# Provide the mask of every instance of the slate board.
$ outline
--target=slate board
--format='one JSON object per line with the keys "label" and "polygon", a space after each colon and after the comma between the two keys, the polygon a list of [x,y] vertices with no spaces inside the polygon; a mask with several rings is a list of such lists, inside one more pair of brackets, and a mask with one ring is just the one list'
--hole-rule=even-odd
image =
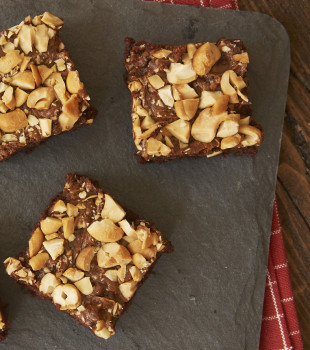
{"label": "slate board", "polygon": [[[11,323],[8,339],[0,344],[0,349],[199,349],[258,349],[272,210],[289,71],[290,50],[288,37],[283,27],[273,19],[263,14],[147,3],[134,0],[51,1],[43,0],[37,1],[13,0],[0,3],[1,28],[5,29],[19,23],[26,16],[39,14],[47,10],[66,20],[61,35],[99,112],[98,116],[93,126],[52,138],[28,155],[21,153],[0,165],[0,259],[14,255],[26,246],[32,228],[51,197],[62,189],[66,173],[77,172],[98,180],[102,187],[114,195],[122,204],[154,222],[174,244],[176,252],[161,258],[152,275],[136,295],[130,308],[117,324],[115,336],[106,341],[94,337],[91,332],[54,308],[50,303],[28,295],[0,269],[0,294],[8,306]],[[249,74],[250,82],[250,95],[256,120],[265,128],[265,139],[255,158],[235,157],[174,161],[160,166],[155,164],[139,165],[133,155],[134,149],[131,133],[129,94],[123,80],[123,40],[125,36],[161,43],[181,44],[189,42],[214,41],[223,36],[243,39],[250,56]]]}

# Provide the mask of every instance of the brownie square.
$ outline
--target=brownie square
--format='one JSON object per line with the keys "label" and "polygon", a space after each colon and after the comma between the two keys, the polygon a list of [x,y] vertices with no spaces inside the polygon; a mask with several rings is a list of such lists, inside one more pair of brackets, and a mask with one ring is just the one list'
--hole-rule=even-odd
{"label": "brownie square", "polygon": [[32,18],[28,16],[19,24],[0,33],[0,161],[5,160],[20,150],[31,149],[52,136],[92,123],[97,113],[95,109],[89,103],[90,99],[84,86],[64,44],[61,40],[58,33],[63,24],[63,20],[45,11],[45,14]]}
{"label": "brownie square", "polygon": [[249,56],[241,40],[230,40],[222,37],[217,43],[208,42],[175,46],[169,45],[159,45],[144,41],[136,41],[130,38],[125,38],[125,65],[126,71],[125,78],[131,94],[131,112],[133,135],[138,157],[140,162],[161,162],[184,157],[209,157],[231,153],[238,155],[255,155],[263,137],[262,127],[253,120],[248,95],[248,80],[246,75]]}
{"label": "brownie square", "polygon": [[32,231],[28,247],[14,258],[10,257],[5,260],[6,272],[15,280],[29,289],[42,298],[51,300],[58,309],[68,313],[83,325],[87,327],[97,336],[106,339],[115,333],[115,323],[126,309],[135,293],[143,283],[161,255],[172,251],[172,245],[152,223],[141,219],[136,215],[120,206],[111,196],[103,191],[97,184],[86,177],[68,173],[63,191],[53,198],[46,210],[42,213],[39,221]]}
{"label": "brownie square", "polygon": [[7,320],[7,315],[4,309],[4,305],[2,303],[0,299],[0,341],[4,340],[6,338],[9,327],[8,318]]}

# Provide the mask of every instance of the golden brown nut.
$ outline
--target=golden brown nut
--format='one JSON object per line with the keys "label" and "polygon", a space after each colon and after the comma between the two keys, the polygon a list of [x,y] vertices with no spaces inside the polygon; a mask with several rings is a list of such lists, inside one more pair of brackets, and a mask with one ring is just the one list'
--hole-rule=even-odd
{"label": "golden brown nut", "polygon": [[95,249],[97,249],[93,246],[89,246],[85,248],[84,248],[79,254],[76,260],[76,266],[82,270],[85,271],[90,271],[90,265],[93,258],[95,254]]}
{"label": "golden brown nut", "polygon": [[187,120],[191,120],[195,115],[197,111],[199,103],[199,99],[185,99],[187,100],[182,100],[174,102],[174,107],[177,115],[180,119]]}
{"label": "golden brown nut", "polygon": [[79,73],[76,71],[69,71],[67,77],[66,81],[66,85],[68,90],[71,94],[77,94],[79,91],[84,89],[84,86],[82,82],[81,84],[79,77]]}
{"label": "golden brown nut", "polygon": [[82,294],[87,295],[91,294],[93,291],[93,287],[90,280],[90,277],[84,277],[84,278],[74,283],[75,285],[79,290]]}
{"label": "golden brown nut", "polygon": [[137,282],[133,281],[128,281],[130,282],[127,282],[120,284],[119,289],[123,296],[127,301],[131,299],[132,298],[134,294],[137,289]]}
{"label": "golden brown nut", "polygon": [[27,106],[30,108],[34,108],[39,110],[42,109],[48,109],[55,98],[54,88],[50,87],[40,87],[30,93],[27,100]]}
{"label": "golden brown nut", "polygon": [[124,233],[122,229],[118,226],[114,224],[112,220],[108,219],[102,219],[104,220],[94,222],[89,226],[87,230],[91,236],[95,238],[97,240],[103,242],[115,242],[121,239]]}
{"label": "golden brown nut", "polygon": [[16,109],[13,111],[8,113],[2,114],[1,112],[0,117],[0,129],[5,132],[14,132],[17,130],[25,128],[28,125],[28,121],[25,114],[22,110],[18,109]]}
{"label": "golden brown nut", "polygon": [[118,222],[122,220],[125,217],[126,213],[123,209],[109,194],[105,194],[105,198],[104,207],[101,213],[102,218],[111,220],[114,222]]}
{"label": "golden brown nut", "polygon": [[50,296],[53,292],[56,287],[61,284],[60,280],[53,274],[52,273],[48,273],[41,279],[40,284],[39,291]]}
{"label": "golden brown nut", "polygon": [[171,63],[169,70],[167,70],[167,80],[172,84],[185,84],[189,83],[193,81],[197,78],[197,75],[191,63],[187,64],[177,63]]}
{"label": "golden brown nut", "polygon": [[44,240],[44,236],[42,232],[39,227],[37,228],[36,228],[32,234],[30,239],[29,242],[29,258],[30,258],[37,254],[41,248],[42,244]]}
{"label": "golden brown nut", "polygon": [[221,55],[221,53],[217,46],[213,43],[207,42],[204,44],[196,50],[193,56],[193,67],[196,73],[200,76],[202,76],[209,73],[214,64],[220,59]]}
{"label": "golden brown nut", "polygon": [[17,73],[17,74],[13,76],[12,80],[10,83],[11,85],[27,90],[31,90],[35,89],[35,81],[31,72],[29,71],[25,71],[23,72]]}
{"label": "golden brown nut", "polygon": [[64,251],[64,239],[56,238],[54,239],[48,240],[44,242],[43,241],[43,245],[46,250],[52,258],[54,260],[56,260]]}
{"label": "golden brown nut", "polygon": [[61,285],[58,285],[54,290],[52,294],[52,296],[54,304],[55,304],[60,306],[60,310],[64,310],[75,309],[81,304],[81,296],[79,291],[74,285],[70,284],[65,284]]}
{"label": "golden brown nut", "polygon": [[3,74],[7,74],[19,64],[24,60],[20,54],[19,50],[13,50],[11,51],[10,51],[4,56],[0,58],[0,73]]}
{"label": "golden brown nut", "polygon": [[188,143],[189,142],[191,126],[189,122],[185,120],[181,119],[167,125],[165,128],[167,130],[174,136],[182,142],[184,143]]}
{"label": "golden brown nut", "polygon": [[41,229],[44,234],[49,234],[57,232],[62,225],[62,221],[59,219],[51,217],[47,217],[41,221],[40,224]]}
{"label": "golden brown nut", "polygon": [[49,259],[49,255],[46,253],[40,253],[32,257],[29,261],[29,263],[33,271],[37,271],[43,268],[46,263]]}

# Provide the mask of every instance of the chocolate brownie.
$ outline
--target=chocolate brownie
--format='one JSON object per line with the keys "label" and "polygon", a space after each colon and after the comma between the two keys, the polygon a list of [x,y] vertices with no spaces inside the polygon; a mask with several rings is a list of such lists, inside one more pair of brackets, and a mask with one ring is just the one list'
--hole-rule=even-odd
{"label": "chocolate brownie", "polygon": [[9,327],[8,318],[7,320],[7,315],[4,309],[4,305],[3,305],[0,300],[0,341],[4,340],[6,338]]}
{"label": "chocolate brownie", "polygon": [[14,258],[10,257],[5,260],[6,272],[15,280],[24,285],[42,298],[51,300],[57,308],[68,313],[83,325],[89,328],[95,335],[106,339],[115,333],[115,324],[129,304],[135,293],[143,283],[161,255],[172,251],[172,245],[152,223],[141,219],[136,215],[120,206],[108,193],[104,193],[96,184],[87,177],[68,174],[63,191],[55,197],[47,208],[42,214],[39,221],[32,232],[28,247]]}
{"label": "chocolate brownie", "polygon": [[161,162],[184,157],[210,157],[222,154],[234,153],[238,155],[255,155],[263,137],[262,127],[253,120],[248,95],[248,80],[246,75],[249,56],[241,40],[231,40],[223,38],[216,43],[208,42],[175,46],[154,44],[146,41],[136,41],[130,38],[125,38],[125,65],[126,71],[125,78],[130,91],[132,104],[131,113],[134,140],[137,150],[137,155],[141,162]]}
{"label": "chocolate brownie", "polygon": [[45,11],[45,14],[32,18],[28,16],[18,25],[0,32],[0,161],[7,159],[18,151],[32,148],[52,136],[92,123],[97,113],[95,109],[89,103],[90,99],[86,90],[64,44],[61,40],[58,33],[63,24],[63,20]]}

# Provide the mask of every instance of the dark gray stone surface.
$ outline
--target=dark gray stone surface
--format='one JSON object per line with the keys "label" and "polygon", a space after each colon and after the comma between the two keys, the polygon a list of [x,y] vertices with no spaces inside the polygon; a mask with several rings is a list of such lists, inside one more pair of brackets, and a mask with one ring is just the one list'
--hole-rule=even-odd
{"label": "dark gray stone surface", "polygon": [[[42,0],[38,1],[12,0],[0,3],[0,21],[2,30],[17,24],[28,14],[35,15],[47,10],[66,19],[61,35],[99,112],[97,119],[92,126],[52,138],[28,155],[21,153],[0,165],[0,261],[14,255],[26,246],[32,229],[51,197],[62,189],[66,173],[77,172],[98,180],[101,186],[115,196],[122,204],[155,223],[175,245],[175,252],[161,258],[152,275],[136,295],[130,308],[116,325],[117,334],[107,341],[98,339],[68,316],[58,311],[48,301],[42,301],[27,294],[0,269],[0,295],[9,305],[8,310],[12,328],[6,341],[0,344],[0,349],[166,349],[232,349],[258,349],[273,201],[287,89],[290,54],[289,41],[284,28],[272,18],[258,13],[239,12],[148,3],[133,0],[53,1]],[[123,40],[125,35],[160,43],[174,44],[216,40],[222,36],[242,39],[249,51],[250,98],[253,103],[254,117],[265,128],[265,140],[255,158],[240,158],[234,157],[193,160],[187,159],[160,165],[153,164],[139,165],[133,155],[134,149],[131,133],[129,94],[123,80]]]}

